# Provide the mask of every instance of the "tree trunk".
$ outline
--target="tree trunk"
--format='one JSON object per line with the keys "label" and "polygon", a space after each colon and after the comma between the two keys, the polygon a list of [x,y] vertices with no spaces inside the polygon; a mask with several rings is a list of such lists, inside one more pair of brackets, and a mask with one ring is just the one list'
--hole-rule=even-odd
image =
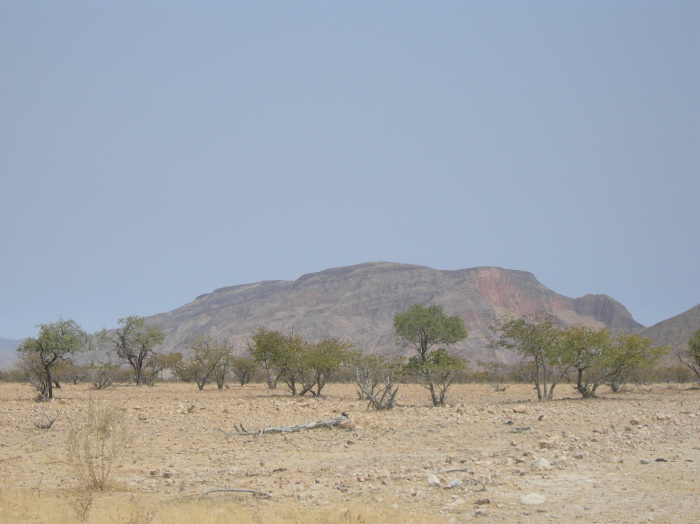
{"label": "tree trunk", "polygon": [[53,399],[53,382],[51,372],[51,365],[45,365],[42,367],[44,367],[47,379],[48,391],[48,399]]}
{"label": "tree trunk", "polygon": [[541,380],[541,371],[540,366],[536,363],[535,373],[535,377],[536,387],[538,397],[538,401],[542,401],[543,399]]}
{"label": "tree trunk", "polygon": [[440,406],[444,404],[444,402],[436,395],[435,388],[432,382],[429,382],[428,384],[432,399],[433,405],[436,406]]}

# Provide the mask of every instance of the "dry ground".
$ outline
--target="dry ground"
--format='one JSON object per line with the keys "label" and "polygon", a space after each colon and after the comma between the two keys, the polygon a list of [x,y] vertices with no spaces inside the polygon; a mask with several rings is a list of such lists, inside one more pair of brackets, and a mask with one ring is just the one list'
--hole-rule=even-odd
{"label": "dry ground", "polygon": [[[417,386],[401,386],[397,408],[388,412],[367,411],[365,403],[357,400],[353,385],[329,385],[322,399],[290,397],[285,389],[269,390],[263,385],[199,390],[192,384],[159,384],[154,387],[119,386],[96,392],[85,385],[62,387],[51,404],[33,403],[34,393],[28,385],[1,384],[0,399],[0,522],[79,522],[80,503],[92,498],[84,517],[87,522],[415,522],[537,522],[700,523],[700,390],[687,385],[646,387],[590,400],[578,399],[569,385],[558,385],[558,400],[538,404],[532,386],[511,386],[499,394],[487,385],[456,385],[451,391],[448,408],[431,408],[427,391]],[[67,461],[66,445],[70,428],[83,420],[89,403],[114,405],[124,412],[132,440],[125,459],[114,471],[111,484],[105,492],[87,493]],[[235,435],[234,423],[252,430],[270,426],[299,424],[338,417],[345,410],[356,426],[351,429],[325,429],[260,436]],[[50,414],[63,410],[53,429],[36,429],[43,408]],[[251,493],[202,493],[216,487],[255,490],[271,495],[267,499]],[[546,497],[542,504],[523,504],[520,497],[532,493]],[[429,475],[437,476],[440,486],[429,486]],[[539,458],[547,459],[541,469],[532,468]],[[448,489],[452,480],[462,484]]]}

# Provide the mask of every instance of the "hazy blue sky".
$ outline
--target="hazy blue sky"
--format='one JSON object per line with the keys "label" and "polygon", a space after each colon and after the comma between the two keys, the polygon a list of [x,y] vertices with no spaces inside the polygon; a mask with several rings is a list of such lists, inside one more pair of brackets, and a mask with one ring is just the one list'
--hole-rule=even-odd
{"label": "hazy blue sky", "polygon": [[566,296],[605,293],[622,302],[639,322],[649,326],[700,303],[700,1],[413,2],[409,1],[284,2],[0,1],[0,337],[34,336],[36,324],[70,316],[89,330],[115,326],[118,318],[131,314],[148,315],[172,310],[215,288],[267,280],[293,280],[306,273],[369,261],[394,261],[450,270],[488,265],[530,271],[545,285]]}

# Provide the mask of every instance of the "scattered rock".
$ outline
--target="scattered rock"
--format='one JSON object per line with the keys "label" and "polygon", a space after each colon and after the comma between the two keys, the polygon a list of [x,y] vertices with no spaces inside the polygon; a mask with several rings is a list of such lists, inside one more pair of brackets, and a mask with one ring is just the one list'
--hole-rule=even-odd
{"label": "scattered rock", "polygon": [[490,504],[490,499],[486,498],[482,498],[484,499],[479,499],[474,503],[477,505],[481,505]]}
{"label": "scattered rock", "polygon": [[650,461],[646,459],[640,459],[640,464],[641,464],[645,465],[650,463]]}
{"label": "scattered rock", "polygon": [[641,425],[641,420],[637,418],[632,418],[631,420],[630,418],[629,424],[635,426]]}
{"label": "scattered rock", "polygon": [[440,486],[440,481],[435,475],[431,475],[427,477],[427,481],[429,485],[434,487],[439,486]]}
{"label": "scattered rock", "polygon": [[547,459],[543,458],[539,458],[533,462],[532,467],[533,470],[547,470],[551,468],[551,464],[550,463]]}
{"label": "scattered rock", "polygon": [[475,516],[485,516],[486,514],[486,513],[483,509],[479,509],[475,511]]}
{"label": "scattered rock", "polygon": [[538,443],[539,450],[540,449],[552,449],[556,446],[556,442],[552,440],[543,440]]}
{"label": "scattered rock", "polygon": [[519,414],[525,414],[528,412],[526,407],[522,406],[518,406],[514,408],[513,407],[513,412]]}
{"label": "scattered rock", "polygon": [[463,485],[463,481],[459,479],[457,479],[450,481],[445,487],[445,489],[451,489],[455,487],[458,487]]}
{"label": "scattered rock", "polygon": [[546,498],[543,494],[533,492],[523,496],[520,499],[520,503],[524,505],[533,505],[542,504],[546,502]]}

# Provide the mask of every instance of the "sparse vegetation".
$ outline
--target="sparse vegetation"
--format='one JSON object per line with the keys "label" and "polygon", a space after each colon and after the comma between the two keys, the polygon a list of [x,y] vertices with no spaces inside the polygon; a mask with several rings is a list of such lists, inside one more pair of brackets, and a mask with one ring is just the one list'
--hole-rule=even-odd
{"label": "sparse vegetation", "polygon": [[[242,387],[252,381],[258,369],[257,361],[249,354],[239,356],[232,356],[227,363],[238,382]],[[217,376],[217,385],[221,390],[223,387],[227,371],[222,365]]]}
{"label": "sparse vegetation", "polygon": [[699,383],[700,381],[700,329],[697,329],[692,335],[688,343],[688,346],[686,350],[680,350],[675,353],[682,365],[686,367],[694,373]]}
{"label": "sparse vegetation", "polygon": [[570,374],[575,373],[576,390],[584,397],[593,397],[600,385],[606,384],[615,391],[624,383],[630,380],[643,369],[649,368],[661,356],[668,352],[669,347],[654,347],[651,339],[635,335],[612,334],[606,329],[595,330],[587,327],[574,325],[564,329],[553,316],[527,315],[517,318],[510,315],[505,315],[492,323],[491,330],[497,335],[491,342],[492,347],[516,350],[532,366],[539,401],[552,400],[555,386],[563,380],[571,380]]}
{"label": "sparse vegetation", "polygon": [[272,389],[276,388],[278,381],[282,380],[288,387],[293,396],[309,393],[313,396],[320,396],[323,389],[328,382],[338,376],[343,366],[351,360],[354,347],[352,343],[335,338],[328,338],[315,343],[310,343],[298,334],[285,335],[275,331],[271,331],[259,326],[249,346],[250,353],[266,375],[267,385]]}
{"label": "sparse vegetation", "polygon": [[219,380],[223,380],[225,376],[225,370],[229,364],[233,349],[229,343],[210,336],[200,336],[186,344],[191,353],[191,358],[175,363],[174,368],[176,376],[181,380],[188,382],[195,382],[201,391],[204,387],[219,371]]}
{"label": "sparse vegetation", "polygon": [[103,490],[106,486],[113,469],[117,466],[126,452],[128,441],[126,426],[122,411],[107,405],[95,405],[91,403],[88,406],[85,418],[82,424],[76,424],[71,428],[68,438],[68,459],[85,488]]}
{"label": "sparse vegetation", "polygon": [[405,347],[412,345],[418,354],[409,360],[407,368],[408,372],[420,378],[430,392],[434,407],[445,405],[446,392],[450,385],[467,370],[468,361],[451,355],[443,348],[431,350],[437,344],[451,345],[467,338],[468,334],[463,319],[458,316],[448,317],[439,306],[426,307],[421,304],[414,304],[407,311],[394,315],[394,330],[397,341]]}
{"label": "sparse vegetation", "polygon": [[[140,386],[144,384],[146,379],[155,380],[155,376],[163,368],[158,368],[154,348],[163,342],[165,335],[159,327],[146,324],[145,318],[132,315],[118,320],[119,328],[110,332],[104,329],[97,333],[97,338],[100,344],[115,354],[124,363],[128,364],[133,370],[135,383]],[[145,376],[143,371],[150,367],[152,368],[150,376]]]}
{"label": "sparse vegetation", "polygon": [[119,366],[106,362],[92,362],[85,367],[87,379],[92,385],[94,389],[99,390],[112,386],[119,373]]}
{"label": "sparse vegetation", "polygon": [[87,335],[73,319],[64,320],[60,318],[56,322],[39,325],[39,333],[37,338],[26,338],[17,349],[23,361],[32,384],[39,392],[39,400],[53,400],[54,377],[52,376],[54,368],[58,363],[65,360],[71,355],[81,351],[86,348],[88,342]]}
{"label": "sparse vegetation", "polygon": [[365,355],[361,353],[356,353],[353,359],[359,400],[368,400],[368,406],[376,410],[389,410],[394,408],[399,389],[399,382],[405,370],[405,360],[401,357],[389,357],[381,355]]}
{"label": "sparse vegetation", "polygon": [[42,414],[45,416],[37,422],[34,422],[35,427],[39,429],[48,429],[52,428],[54,424],[61,414],[61,410],[58,411],[55,416],[50,416],[46,411],[42,409]]}

